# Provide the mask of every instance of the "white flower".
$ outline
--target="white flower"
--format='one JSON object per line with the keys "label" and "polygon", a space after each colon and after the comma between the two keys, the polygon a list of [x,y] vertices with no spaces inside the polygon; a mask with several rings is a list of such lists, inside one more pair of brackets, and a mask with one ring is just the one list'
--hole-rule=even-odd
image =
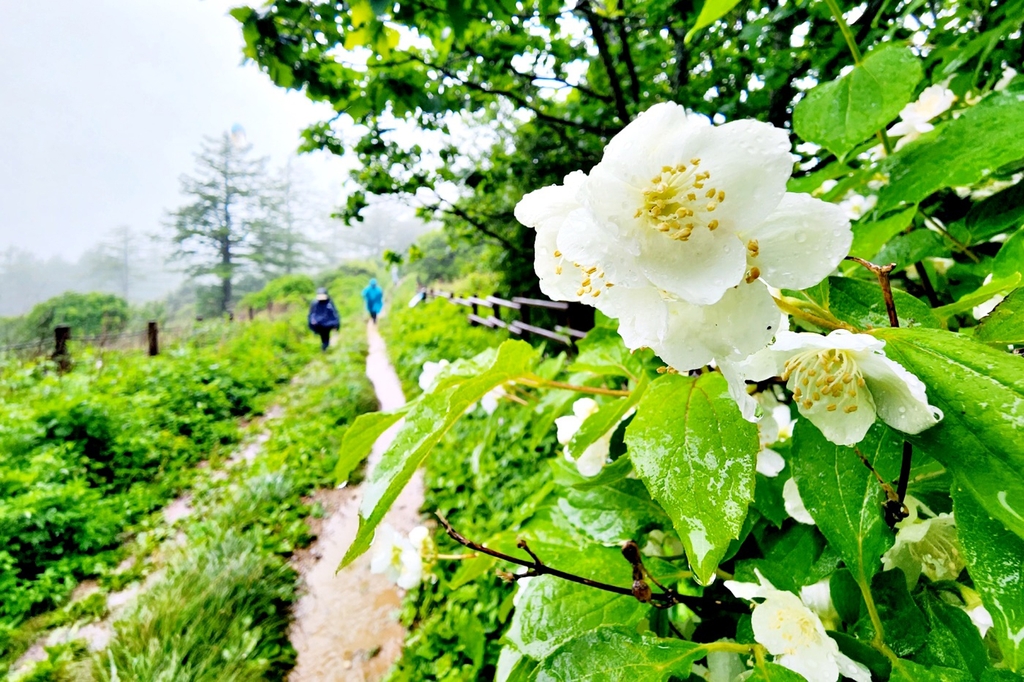
{"label": "white flower", "polygon": [[373,551],[370,564],[372,574],[383,574],[400,588],[411,589],[419,585],[422,579],[423,568],[420,550],[408,539],[388,524],[382,524],[376,531],[373,543]]}
{"label": "white flower", "polygon": [[680,540],[674,535],[669,535],[660,530],[652,530],[648,535],[648,539],[646,545],[640,550],[644,555],[653,557],[680,556],[684,554],[684,548]]}
{"label": "white flower", "polygon": [[[956,580],[966,565],[959,542],[953,514],[933,514],[928,508],[912,497],[907,497],[906,502],[910,515],[896,525],[898,530],[894,544],[882,557],[883,569],[888,570],[898,567],[903,570],[910,588],[914,587],[922,573],[932,581],[947,580]],[[930,517],[924,520],[920,516],[922,511]]]}
{"label": "white flower", "polygon": [[480,401],[480,405],[488,415],[494,414],[499,404],[500,399],[508,394],[503,386],[498,386],[485,394]]}
{"label": "white flower", "polygon": [[421,525],[415,527],[409,532],[408,537],[410,543],[417,551],[423,560],[428,560],[432,558],[435,553],[433,541],[430,531],[426,526]]}
{"label": "white flower", "polygon": [[994,623],[991,615],[983,605],[979,604],[972,608],[966,609],[966,612],[976,627],[977,627],[982,638],[984,638],[991,627],[993,627]]}
{"label": "white flower", "polygon": [[1007,88],[1017,75],[1017,71],[1011,67],[1006,67],[1003,72],[1000,78],[993,87],[993,91],[1001,91]]}
{"label": "white flower", "polygon": [[716,126],[673,103],[655,105],[614,137],[589,177],[577,172],[566,177],[563,185],[547,187],[526,195],[516,208],[516,219],[537,229],[535,266],[543,291],[554,299],[587,302],[619,320],[619,331],[629,348],[650,347],[677,370],[701,367],[715,357],[746,356],[765,345],[777,328],[778,312],[767,290],[756,279],[779,288],[805,288],[821,281],[847,253],[852,240],[849,223],[838,207],[802,194],[786,193],[785,187],[793,166],[786,132],[767,124],[744,120]]}
{"label": "white flower", "polygon": [[858,220],[873,209],[877,203],[878,199],[876,195],[870,195],[864,196],[850,191],[838,205],[843,211],[846,216],[852,221]]}
{"label": "white flower", "polygon": [[770,478],[776,477],[785,468],[785,462],[781,455],[769,447],[783,439],[791,438],[794,421],[788,405],[780,403],[772,391],[768,390],[759,393],[753,397],[763,413],[762,418],[757,423],[759,435],[760,447],[757,457],[756,471]]}
{"label": "white flower", "polygon": [[578,456],[570,452],[568,445],[587,419],[599,410],[599,406],[593,399],[584,397],[574,402],[573,407],[573,414],[557,418],[555,422],[556,428],[556,436],[559,443],[565,446],[564,455],[570,461],[575,463],[580,474],[586,477],[591,477],[600,473],[607,461],[610,449],[612,436],[618,423],[592,443]]}
{"label": "white flower", "polygon": [[917,101],[907,104],[900,112],[901,120],[892,126],[887,133],[891,136],[902,138],[896,143],[896,150],[918,138],[922,134],[929,132],[935,127],[929,122],[948,110],[956,99],[955,94],[943,85],[937,84],[928,87],[921,94]]}
{"label": "white flower", "polygon": [[516,578],[516,591],[513,597],[513,607],[519,607],[521,599],[523,598],[530,582],[534,580],[535,576],[525,576],[525,575],[529,569],[521,566],[516,570],[516,574],[523,577]]}
{"label": "white flower", "polygon": [[418,381],[419,386],[425,393],[429,393],[433,388],[439,376],[450,364],[448,360],[443,359],[438,362],[426,361],[423,365]]}
{"label": "white flower", "polygon": [[775,658],[776,663],[801,675],[809,682],[836,682],[841,674],[859,682],[871,682],[871,675],[866,667],[843,654],[834,640],[828,636],[819,617],[794,594],[777,589],[755,569],[759,584],[725,581],[724,585],[738,598],[749,600],[759,598],[764,600],[755,606],[752,615],[752,624],[755,640],[764,646]]}
{"label": "white flower", "polygon": [[802,602],[821,619],[828,629],[834,629],[840,623],[840,617],[834,606],[831,595],[829,578],[825,578],[818,582],[801,588],[799,596]]}
{"label": "white flower", "polygon": [[[936,424],[942,417],[941,411],[928,404],[925,385],[918,378],[883,354],[884,342],[866,334],[853,334],[844,330],[836,330],[825,336],[809,333],[780,332],[772,345],[743,362],[727,379],[735,385],[739,375],[748,380],[759,381],[772,376],[781,376],[793,394],[799,412],[817,426],[828,440],[840,445],[854,445],[860,441],[874,422],[876,414],[888,425],[902,432],[916,434]],[[736,384],[731,393],[736,397],[744,388]]]}
{"label": "white flower", "polygon": [[814,526],[815,522],[807,510],[801,498],[794,478],[790,478],[785,483],[783,489],[783,499],[786,512],[792,518],[801,523]]}

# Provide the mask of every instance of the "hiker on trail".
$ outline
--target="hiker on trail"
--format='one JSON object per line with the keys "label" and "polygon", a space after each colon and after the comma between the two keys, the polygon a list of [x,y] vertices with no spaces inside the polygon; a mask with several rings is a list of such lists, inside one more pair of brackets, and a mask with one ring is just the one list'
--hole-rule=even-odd
{"label": "hiker on trail", "polygon": [[362,292],[362,296],[365,302],[366,308],[374,323],[376,323],[378,314],[380,313],[383,303],[383,291],[379,286],[376,279],[372,278],[369,284]]}
{"label": "hiker on trail", "polygon": [[326,351],[330,342],[330,332],[340,328],[340,316],[325,288],[318,288],[316,298],[311,305],[308,318],[309,328],[320,336],[322,344],[322,350]]}

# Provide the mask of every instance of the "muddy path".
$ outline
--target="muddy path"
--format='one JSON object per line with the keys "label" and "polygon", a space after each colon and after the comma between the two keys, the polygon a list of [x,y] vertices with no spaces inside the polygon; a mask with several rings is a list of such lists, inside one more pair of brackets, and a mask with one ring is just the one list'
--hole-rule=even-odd
{"label": "muddy path", "polygon": [[[328,513],[319,524],[317,542],[296,557],[295,563],[303,578],[303,595],[296,606],[291,640],[298,653],[297,664],[288,682],[377,682],[400,654],[405,632],[396,619],[402,592],[382,576],[369,573],[369,552],[339,572],[336,568],[355,536],[358,525],[357,511],[362,495],[361,486],[351,488],[320,491],[316,496]],[[399,380],[388,360],[384,343],[375,326],[370,323],[367,328],[369,347],[367,374],[375,389],[382,411],[401,407],[405,401]],[[422,476],[418,473],[401,494],[384,521],[405,533],[419,523],[419,510],[423,502]],[[368,470],[372,471],[395,436],[397,425],[377,440],[368,461]]]}

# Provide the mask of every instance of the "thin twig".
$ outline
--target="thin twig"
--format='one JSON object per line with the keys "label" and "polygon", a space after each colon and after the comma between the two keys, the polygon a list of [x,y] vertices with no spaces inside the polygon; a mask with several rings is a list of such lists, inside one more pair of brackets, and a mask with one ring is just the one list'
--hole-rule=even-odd
{"label": "thin twig", "polygon": [[[572,582],[608,592],[628,596],[637,597],[634,589],[593,580],[544,564],[522,539],[517,545],[531,556],[530,560],[512,556],[486,547],[467,538],[456,531],[440,512],[435,512],[440,522],[449,536],[458,543],[476,552],[527,568],[528,572],[522,575],[506,574],[506,578],[514,581],[520,578],[530,576],[549,575]],[[666,608],[678,604],[684,604],[696,610],[706,607],[744,612],[749,610],[743,605],[730,603],[708,598],[685,595],[666,588],[664,592],[651,594],[649,598],[651,605],[660,608]]]}
{"label": "thin twig", "polygon": [[623,125],[628,124],[631,120],[624,94],[604,30],[599,19],[595,14],[590,6],[590,0],[581,0],[575,9],[583,14],[589,25],[596,46],[606,71],[615,101],[617,115]]}
{"label": "thin twig", "polygon": [[897,264],[893,263],[885,265],[878,265],[864,259],[853,256],[846,256],[845,259],[858,263],[874,273],[878,279],[882,292],[891,328],[895,328],[899,327],[899,323],[890,281],[890,274]]}

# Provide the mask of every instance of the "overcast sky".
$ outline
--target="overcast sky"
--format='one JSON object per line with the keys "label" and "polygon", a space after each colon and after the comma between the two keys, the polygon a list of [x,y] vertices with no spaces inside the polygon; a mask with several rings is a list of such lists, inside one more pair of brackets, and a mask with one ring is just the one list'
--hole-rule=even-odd
{"label": "overcast sky", "polygon": [[[269,155],[281,165],[297,147],[300,129],[331,114],[330,106],[313,104],[301,94],[278,89],[252,64],[242,65],[240,28],[226,11],[245,0],[0,0],[0,221],[0,252],[13,245],[46,256],[76,257],[117,225],[127,225],[144,232],[158,231],[166,211],[181,204],[177,177],[193,169],[193,157],[204,135],[217,135],[239,122],[259,155]],[[303,156],[300,162],[319,190],[335,198],[345,175],[341,160],[320,154]]]}

